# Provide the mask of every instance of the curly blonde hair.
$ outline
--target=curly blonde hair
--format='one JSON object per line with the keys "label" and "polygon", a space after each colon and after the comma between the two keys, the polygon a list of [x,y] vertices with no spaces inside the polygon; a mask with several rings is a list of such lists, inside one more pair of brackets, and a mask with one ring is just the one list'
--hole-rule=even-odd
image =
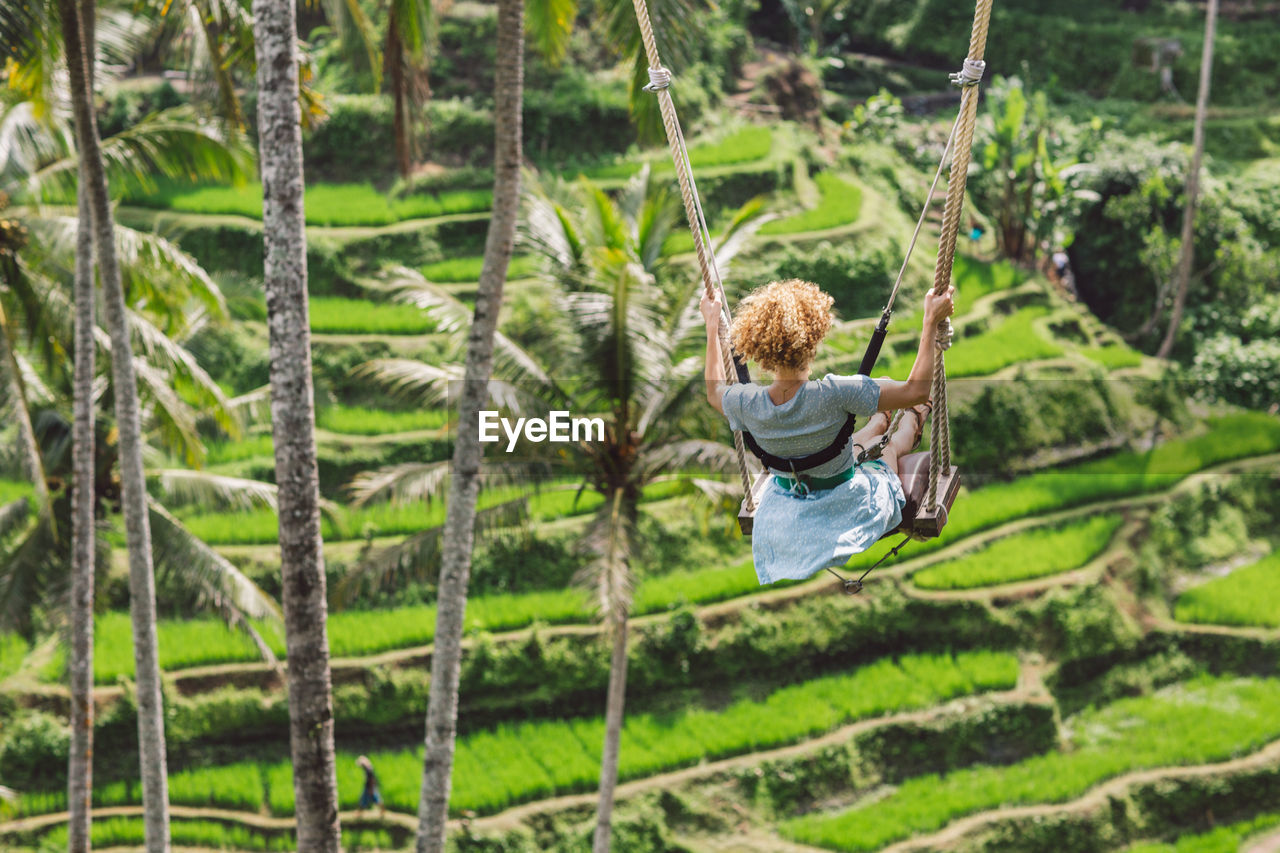
{"label": "curly blonde hair", "polygon": [[741,302],[731,328],[731,342],[736,354],[757,362],[764,370],[772,372],[781,369],[802,370],[813,361],[818,347],[831,327],[833,298],[812,283],[796,279],[789,279],[770,283],[753,291]]}

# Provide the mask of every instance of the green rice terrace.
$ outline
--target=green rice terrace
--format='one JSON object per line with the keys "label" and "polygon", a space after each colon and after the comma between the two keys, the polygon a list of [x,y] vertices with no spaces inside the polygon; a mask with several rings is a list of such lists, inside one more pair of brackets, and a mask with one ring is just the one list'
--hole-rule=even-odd
{"label": "green rice terrace", "polygon": [[[632,86],[631,34],[605,6],[528,7],[518,223],[498,317],[493,408],[624,416],[648,467],[629,484],[627,524],[602,488],[613,461],[504,439],[484,451],[465,613],[446,849],[454,853],[575,853],[591,849],[610,738],[618,737],[610,849],[624,853],[819,853],[823,851],[1054,851],[1058,853],[1273,853],[1280,850],[1280,46],[1273,3],[1222,2],[1188,285],[1176,296],[1205,3],[997,0],[952,277],[957,292],[944,400],[961,487],[940,536],[918,542],[887,536],[837,570],[866,584],[852,596],[829,573],[762,586],[736,519],[741,495],[729,426],[705,402],[699,263],[651,96]],[[328,7],[297,7],[304,50],[304,212],[309,330],[338,814],[344,851],[415,850],[434,656],[460,381],[495,212],[495,6],[470,0],[436,7],[414,87],[379,72],[388,9],[360,0],[373,45],[354,50]],[[133,335],[152,546],[172,850],[300,850],[290,719],[280,505],[271,380],[277,305],[268,302],[254,71],[223,62],[246,134],[230,134],[201,118],[221,97],[156,24],[137,44],[107,26],[95,101]],[[730,309],[758,285],[798,277],[832,294],[834,318],[813,373],[855,374],[925,208],[874,375],[905,379],[917,360],[924,295],[933,284],[945,185],[929,192],[961,96],[945,82],[968,44],[969,10],[921,0],[891,4],[848,0],[815,8],[733,2],[669,4],[674,94]],[[35,130],[36,73],[10,60],[0,101],[0,851],[39,853],[73,849],[71,587],[75,134]],[[147,848],[138,672],[108,317],[98,308],[94,498],[98,553],[93,593],[91,846],[109,852]],[[623,649],[625,714],[613,732],[606,701]],[[224,20],[200,38],[250,45]],[[365,760],[376,770],[380,803],[367,801]],[[601,579],[623,564],[622,592]]]}

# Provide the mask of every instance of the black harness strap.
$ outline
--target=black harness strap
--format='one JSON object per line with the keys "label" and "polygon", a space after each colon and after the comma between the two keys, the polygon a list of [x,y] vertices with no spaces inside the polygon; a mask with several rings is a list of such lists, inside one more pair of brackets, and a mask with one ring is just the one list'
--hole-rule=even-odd
{"label": "black harness strap", "polygon": [[764,450],[749,432],[742,431],[745,446],[765,465],[775,470],[796,472],[818,467],[838,457],[848,444],[856,428],[856,416],[850,413],[831,444],[819,451],[802,457],[788,458],[778,456]]}

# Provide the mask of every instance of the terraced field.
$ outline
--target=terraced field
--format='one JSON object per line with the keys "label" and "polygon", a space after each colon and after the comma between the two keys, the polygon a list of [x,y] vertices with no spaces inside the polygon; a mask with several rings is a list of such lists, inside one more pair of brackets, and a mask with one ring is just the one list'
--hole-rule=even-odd
{"label": "terraced field", "polygon": [[[620,825],[660,840],[652,849],[832,850],[945,849],[962,843],[1035,850],[1069,830],[1085,850],[1230,850],[1277,825],[1273,793],[1280,791],[1279,568],[1275,555],[1200,584],[1215,567],[1179,566],[1145,549],[1154,508],[1206,488],[1274,484],[1280,473],[1280,419],[1258,412],[1222,411],[1157,442],[1008,479],[993,478],[963,490],[944,533],[873,574],[861,598],[839,598],[829,577],[761,590],[741,540],[712,560],[647,569],[634,591],[636,661],[621,754]],[[469,662],[451,808],[479,841],[459,841],[459,851],[571,849],[590,821],[603,737],[602,699],[608,652],[593,608],[580,589],[474,589],[467,612]],[[210,618],[160,622],[161,665],[172,677],[174,843],[202,849],[292,850],[293,787],[285,753],[263,733],[279,723],[283,693],[247,637]],[[332,612],[328,627],[338,684],[339,790],[346,842],[355,849],[402,850],[410,844],[421,776],[421,712],[435,623],[432,603],[398,604]],[[962,299],[948,372],[957,377],[983,377],[1065,361],[1086,380],[1121,370],[1143,375],[1149,360],[1104,335],[1062,336],[1053,330],[1065,317],[1093,327],[1046,282],[1003,265],[962,257],[955,268]],[[445,459],[447,418],[440,408],[340,397],[317,409],[322,458],[333,468],[325,543],[346,556],[442,522],[441,504],[356,506],[346,490],[352,471]],[[314,236],[350,248],[424,229],[482,222],[489,198],[476,190],[391,200],[353,186],[311,189],[307,212]],[[761,242],[816,241],[851,228],[874,237],[885,224],[865,200],[885,190],[870,176],[846,170],[817,173],[808,207],[787,187],[769,200],[783,215],[761,228]],[[318,294],[311,304],[315,332],[439,342],[434,317],[372,294]],[[190,508],[179,513],[190,530],[239,561],[271,563],[277,520],[273,511],[219,512]],[[694,163],[722,175],[790,162],[795,139],[750,126],[693,148]],[[42,850],[65,846],[65,792],[33,785],[0,828],[3,849]],[[1,637],[0,679],[35,702],[64,703],[62,654]],[[95,789],[94,845],[129,847],[141,837],[138,784],[108,770]],[[117,708],[133,667],[129,618],[119,609],[97,617],[95,675],[105,709]],[[212,187],[155,194],[147,203],[212,227],[213,217],[258,218],[261,201],[237,190]],[[530,517],[569,538],[580,535],[600,497],[567,489],[529,496]],[[479,274],[476,246],[462,241],[403,259],[433,281],[469,286]],[[732,521],[706,512],[686,482],[651,486],[643,506],[657,518],[705,519],[705,531]],[[271,440],[260,434],[209,447],[213,469],[270,468]],[[388,818],[355,820],[361,754],[369,754],[381,777]],[[911,309],[904,309],[881,371],[901,376],[910,366]],[[837,329],[838,359],[856,360],[867,335],[857,319]],[[634,163],[595,169],[591,177],[616,184],[635,172]],[[524,493],[505,486],[485,490],[481,507],[495,507]],[[894,544],[888,541],[849,562],[850,572],[868,568]],[[278,625],[256,625],[277,655],[285,654]],[[20,485],[0,483],[0,505],[30,493]],[[524,255],[512,276],[537,276],[541,265]],[[677,231],[667,249],[689,250]],[[1253,540],[1275,532],[1253,523]]]}

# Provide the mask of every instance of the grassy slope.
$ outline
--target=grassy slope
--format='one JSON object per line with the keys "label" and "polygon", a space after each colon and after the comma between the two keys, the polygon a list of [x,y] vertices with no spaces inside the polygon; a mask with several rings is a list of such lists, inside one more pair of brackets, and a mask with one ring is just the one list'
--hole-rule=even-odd
{"label": "grassy slope", "polygon": [[783,823],[782,834],[797,841],[840,851],[869,851],[914,834],[933,832],[959,816],[1008,805],[1064,802],[1079,796],[1101,781],[1141,768],[1207,763],[1247,753],[1280,736],[1280,717],[1271,712],[1280,702],[1280,680],[1201,679],[1167,688],[1149,697],[1123,700],[1066,721],[1071,743],[1062,751],[1041,756],[1007,767],[980,767],[960,770],[945,776],[929,775],[908,780],[885,798],[834,815],[817,813]]}

